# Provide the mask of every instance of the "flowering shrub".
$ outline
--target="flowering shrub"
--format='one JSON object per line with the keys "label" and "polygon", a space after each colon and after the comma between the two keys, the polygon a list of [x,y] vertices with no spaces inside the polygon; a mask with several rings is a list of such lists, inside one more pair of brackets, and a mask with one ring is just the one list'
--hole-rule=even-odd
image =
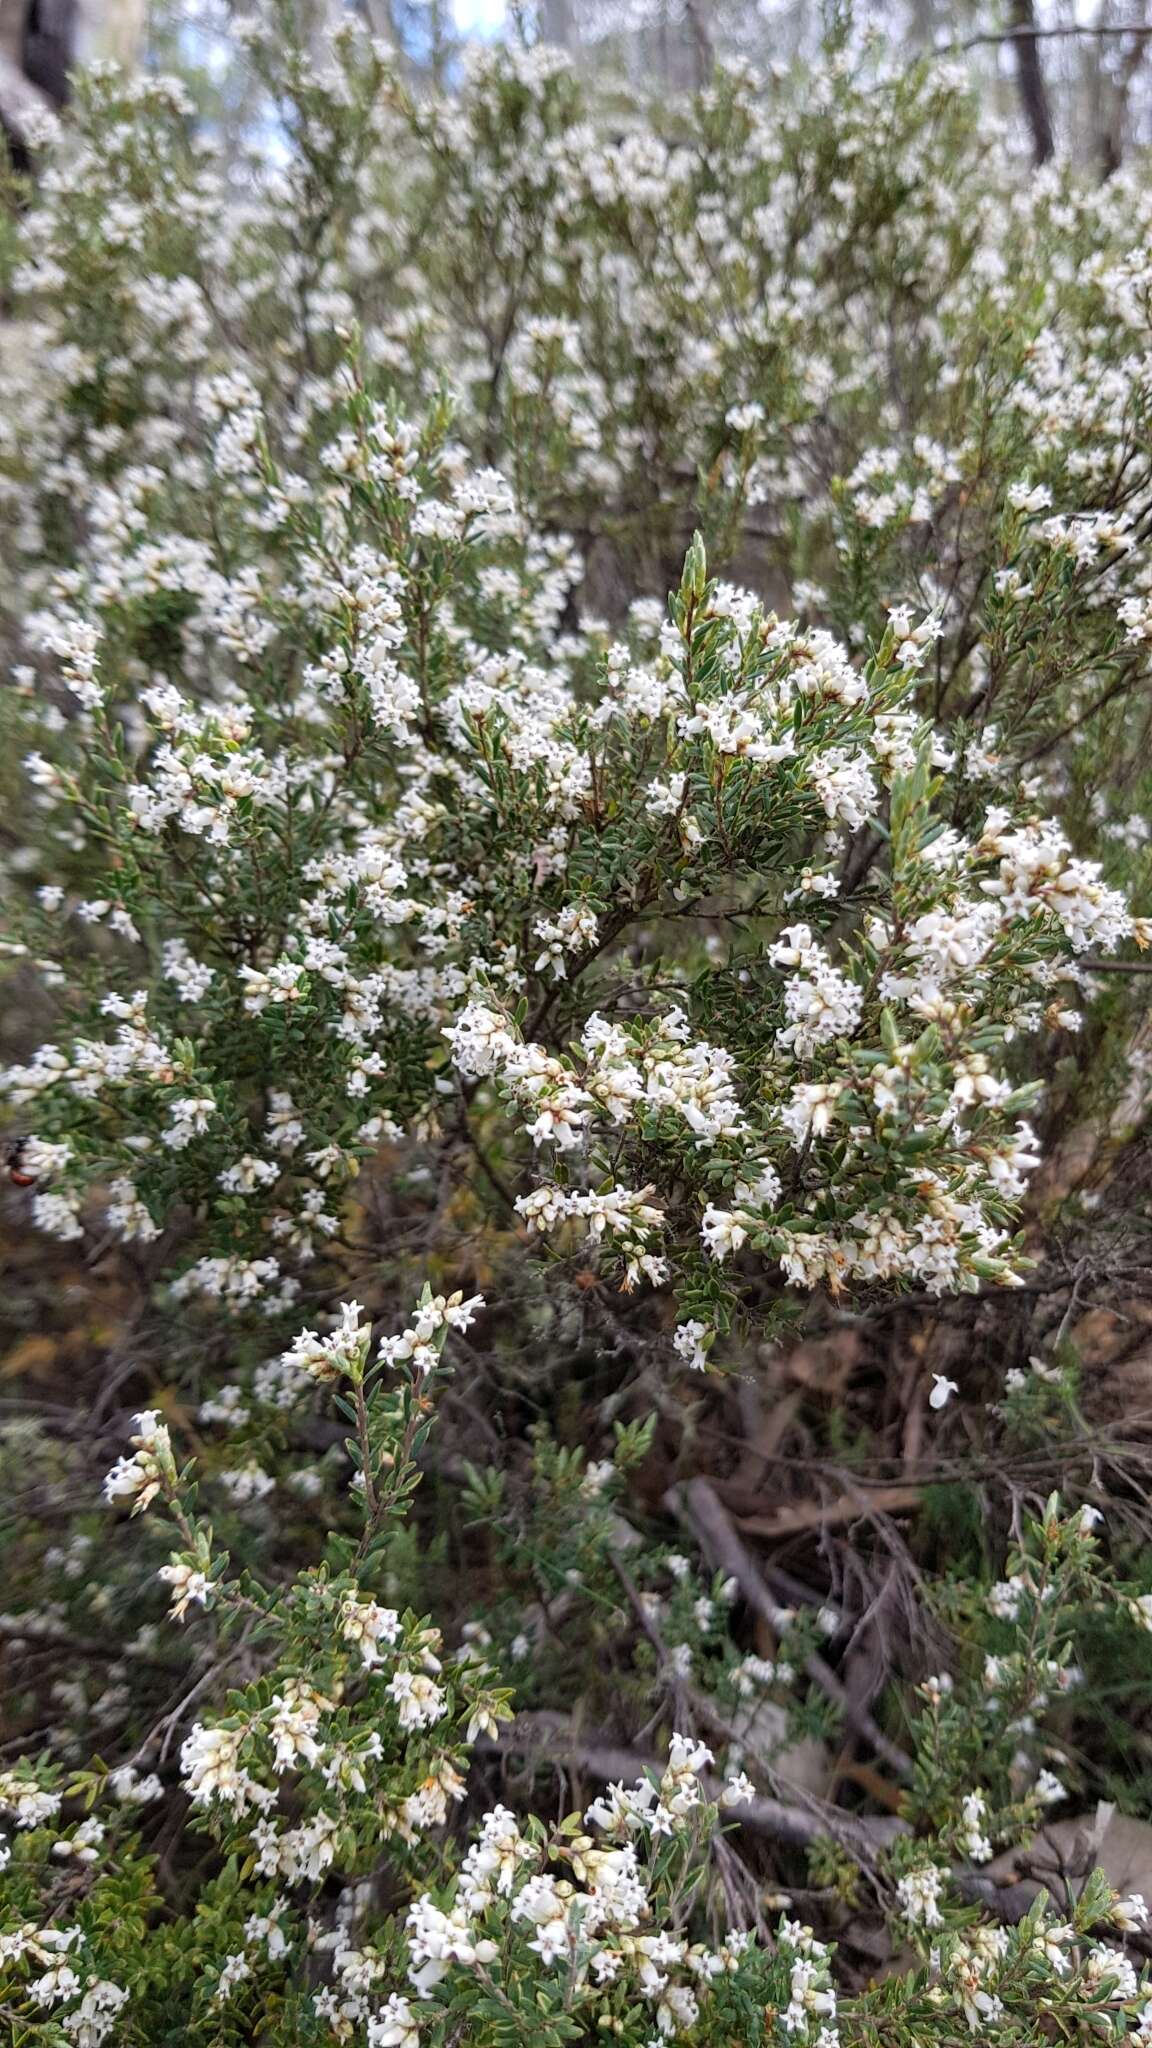
{"label": "flowering shrub", "polygon": [[[27,757],[49,838],[65,832],[95,897],[45,884],[28,905],[23,947],[41,953],[44,920],[78,917],[127,954],[121,980],[89,1007],[86,962],[73,996],[63,961],[52,976],[77,1026],[5,1076],[10,1099],[37,1124],[23,1154],[38,1222],[71,1237],[93,1183],[107,1187],[104,1224],[125,1240],[152,1240],[179,1202],[198,1212],[178,1234],[176,1296],[282,1309],[338,1224],[341,1192],[366,1153],[411,1128],[450,1139],[465,1170],[476,1118],[499,1105],[526,1184],[512,1205],[535,1236],[582,1231],[621,1267],[624,1287],[676,1280],[687,1315],[678,1348],[696,1364],[736,1298],[725,1264],[748,1244],[796,1284],[913,1283],[933,1291],[1015,1278],[1006,1229],[1035,1156],[1027,1104],[999,1058],[1008,1037],[1042,1026],[1079,954],[1145,935],[1117,892],[1026,804],[994,806],[967,839],[939,815],[932,759],[951,761],[908,705],[933,630],[896,616],[861,669],[821,630],[806,633],[709,578],[694,542],[667,629],[647,658],[616,641],[599,661],[549,639],[565,584],[494,472],[469,472],[439,422],[422,437],[353,384],[320,451],[323,502],[294,504],[251,393],[210,383],[218,553],[190,543],[178,644],[132,700],[135,557],[71,571],[69,608],[28,622],[75,703],[52,754]],[[841,887],[845,842],[885,815],[873,860],[850,892]],[[733,944],[700,952],[700,920],[736,927]],[[227,577],[218,563],[225,547],[250,566]]]}
{"label": "flowering shrub", "polygon": [[[1147,872],[1149,201],[1138,175],[1089,191],[1064,169],[1024,182],[951,73],[835,46],[805,81],[721,72],[696,101],[610,116],[546,50],[488,52],[450,98],[414,97],[386,52],[348,28],[310,57],[283,9],[238,34],[268,147],[218,155],[181,82],[93,71],[3,234],[15,343],[0,367],[6,777],[9,1170],[43,1256],[115,1276],[129,1303],[81,1431],[35,1395],[0,1427],[0,1469],[27,1502],[0,1624],[18,1715],[0,1759],[0,2005],[17,2041],[365,2043],[374,2048],[615,2040],[949,2048],[958,2040],[1152,2039],[1142,1899],[1088,1859],[1030,1895],[1005,1872],[1062,1803],[1144,1796],[1092,1722],[1124,1668],[1132,1712],[1147,1712],[1151,1604],[1140,1483],[1083,1398],[1071,1320],[1093,1260],[1069,1253],[1070,1304],[1034,1339],[1028,1304],[1050,1298],[1031,1182],[1063,1120],[1093,1115],[1121,1139],[1147,1114],[1139,1003]],[[781,1398],[778,1435],[733,1435],[785,1336],[944,1313],[1016,1296],[1024,1357],[996,1381],[922,1335],[854,1408]],[[790,1456],[843,1490],[812,1519],[756,1526],[771,1474]],[[913,1553],[882,1515],[961,1504],[967,1533]],[[745,1532],[820,1536],[814,1555],[759,1565]],[[872,1520],[890,1577],[823,1526]]]}
{"label": "flowering shrub", "polygon": [[[227,1855],[175,1936],[131,1821],[166,1789],[133,1758],[110,1771],[23,1767],[0,1775],[0,1807],[16,1831],[4,1850],[11,1925],[2,1937],[8,2014],[26,2039],[148,2040],[162,2023],[172,2038],[207,2041],[271,2022],[284,2040],[366,2040],[377,2048],[472,2037],[510,2043],[530,2027],[553,2044],[604,2034],[637,2044],[705,2030],[711,2039],[837,2041],[828,1948],[787,1919],[766,1948],[751,1927],[729,1928],[711,1945],[684,1932],[696,1900],[708,1895],[722,1812],[759,1814],[763,1803],[744,1771],[716,1789],[706,1744],[674,1732],[663,1769],[621,1784],[556,1826],[493,1806],[457,1855],[435,1839],[466,1791],[467,1744],[498,1735],[511,1710],[482,1648],[468,1641],[446,1667],[440,1629],[372,1598],[390,1527],[412,1487],[446,1339],[484,1304],[425,1293],[407,1329],[377,1345],[354,1303],[326,1339],[305,1331],[284,1357],[291,1369],[330,1389],[347,1422],[359,1540],[330,1539],[326,1557],[276,1589],[230,1567],[198,1509],[193,1467],[179,1468],[170,1431],[154,1411],[137,1415],[130,1450],[106,1476],[108,1502],[167,1515],[180,1546],[159,1570],[176,1624],[198,1607],[260,1649],[261,1676],[228,1694],[215,1717],[191,1725],[178,1754],[186,1827],[205,1827]],[[1043,1770],[1030,1793],[1003,1810],[983,1791],[968,1791],[941,1832],[894,1837],[888,1871],[878,1836],[875,1874],[912,1937],[932,1931],[927,1978],[906,1981],[900,2011],[921,2039],[945,2041],[961,2018],[1023,2041],[1038,1999],[1060,2025],[1144,2036],[1152,2007],[1128,1959],[1093,1933],[1144,1925],[1143,1899],[1119,1900],[1097,1874],[1064,1923],[1036,1908],[1016,1930],[975,1929],[949,1905],[950,1855],[975,1866],[1063,1789]],[[987,1662],[982,1741],[943,1676],[923,1684],[925,1741],[908,1815],[940,1811],[942,1751],[965,1768],[1006,1727],[1032,1725],[1050,1693],[1077,1681],[1067,1657],[1073,1601],[1100,1596],[1091,1518],[1061,1522],[1055,1501],[991,1605],[1020,1628],[1020,1649]],[[851,2009],[848,2038],[871,2040],[890,1998]],[[335,1919],[327,1931],[308,1908],[331,1873],[342,1881]],[[404,1912],[387,1895],[406,1876],[415,1894]],[[381,1851],[391,1875],[380,1896]]]}

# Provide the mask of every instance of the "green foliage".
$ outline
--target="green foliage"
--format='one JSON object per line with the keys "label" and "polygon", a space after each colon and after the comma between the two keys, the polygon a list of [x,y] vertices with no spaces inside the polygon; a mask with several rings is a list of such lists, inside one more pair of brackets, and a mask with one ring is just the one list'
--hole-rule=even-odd
{"label": "green foliage", "polygon": [[[244,90],[94,70],[0,238],[7,322],[0,376],[5,975],[13,1001],[11,1173],[50,1263],[1,1368],[0,1476],[18,1511],[5,1540],[0,2019],[16,2044],[408,2048],[587,2043],[923,2048],[1152,2038],[1137,1901],[1107,1865],[1098,1800],[1145,1806],[1152,1596],[1138,1448],[1096,1415],[1092,1358],[1074,1313],[1097,1276],[1145,1251],[1145,942],[1152,291],[1144,184],[1019,177],[948,72],[857,44],[845,12],[810,74],[718,72],[690,103],[602,104],[544,47],[484,53],[451,94],[422,93],[349,21],[320,53],[281,5],[243,24]],[[94,1396],[34,1378],[72,1289],[113,1272],[123,1333]],[[1085,1838],[1027,1908],[1003,1867],[1067,1801]],[[1127,1202],[1070,1196],[1058,1169],[1066,1129],[1092,1124]],[[241,152],[214,147],[204,107],[255,112]],[[1032,1336],[1054,1263],[1060,1309]]]}

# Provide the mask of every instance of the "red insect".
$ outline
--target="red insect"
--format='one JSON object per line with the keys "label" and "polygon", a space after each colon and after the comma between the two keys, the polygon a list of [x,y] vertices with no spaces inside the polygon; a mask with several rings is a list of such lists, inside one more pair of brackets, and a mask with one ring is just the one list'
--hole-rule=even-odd
{"label": "red insect", "polygon": [[18,1139],[9,1148],[6,1155],[6,1167],[9,1180],[15,1186],[25,1188],[36,1185],[38,1176],[24,1169],[22,1163],[27,1143],[27,1139]]}

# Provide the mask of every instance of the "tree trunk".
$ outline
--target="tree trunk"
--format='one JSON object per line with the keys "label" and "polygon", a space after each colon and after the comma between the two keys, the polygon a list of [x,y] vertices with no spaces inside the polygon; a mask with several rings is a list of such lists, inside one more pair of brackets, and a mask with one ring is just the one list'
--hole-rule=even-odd
{"label": "tree trunk", "polygon": [[1011,0],[1010,19],[1014,35],[1018,88],[1023,109],[1031,137],[1034,163],[1039,167],[1053,156],[1055,147],[1050,109],[1036,33],[1037,27],[1034,0]]}
{"label": "tree trunk", "polygon": [[73,0],[0,0],[0,153],[6,143],[16,169],[27,171],[38,119],[63,104],[67,94],[67,70],[72,57]]}
{"label": "tree trunk", "polygon": [[[1122,163],[1132,88],[1148,54],[1148,40],[1136,35],[1112,72],[1106,75],[1103,65],[1097,60],[1100,95],[1104,107],[1099,119],[1097,148],[1102,176],[1106,178],[1114,173]],[[1147,9],[1146,3],[1130,18],[1136,25],[1145,26]]]}
{"label": "tree trunk", "polygon": [[73,67],[100,59],[113,61],[130,70],[136,64],[146,28],[147,0],[0,0],[0,146],[5,139],[17,168],[27,171],[38,117],[68,103],[71,74]]}

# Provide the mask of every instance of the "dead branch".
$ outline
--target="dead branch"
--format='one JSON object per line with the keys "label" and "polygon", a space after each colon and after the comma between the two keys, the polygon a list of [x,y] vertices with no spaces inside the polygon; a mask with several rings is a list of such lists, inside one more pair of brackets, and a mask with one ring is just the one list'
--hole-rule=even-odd
{"label": "dead branch", "polygon": [[[716,1566],[734,1578],[751,1606],[773,1625],[777,1609],[756,1564],[710,1482],[696,1477],[683,1490],[673,1489],[669,1504],[689,1522]],[[914,1761],[884,1734],[867,1709],[856,1703],[826,1661],[815,1653],[805,1662],[806,1673],[838,1708],[848,1725],[902,1778],[911,1776]]]}
{"label": "dead branch", "polygon": [[[521,1755],[527,1763],[568,1763],[607,1783],[631,1783],[648,1773],[659,1779],[665,1766],[657,1757],[622,1746],[595,1732],[579,1733],[566,1715],[546,1711],[523,1713],[497,1737],[480,1739],[477,1749],[492,1756]],[[850,1816],[824,1801],[811,1799],[803,1806],[758,1797],[729,1810],[733,1823],[789,1846],[805,1848],[822,1839],[832,1839],[867,1870],[874,1871],[877,1854],[908,1831],[908,1823],[895,1816]],[[1027,1886],[998,1884],[991,1878],[964,1865],[952,1870],[952,1880],[960,1895],[1010,1925],[1023,1918],[1031,1902]],[[717,1802],[723,1787],[706,1775],[700,1780],[705,1798]]]}
{"label": "dead branch", "polygon": [[936,55],[960,54],[979,47],[1016,43],[1022,40],[1033,41],[1060,40],[1070,38],[1087,39],[1120,38],[1127,36],[1144,39],[1152,37],[1152,26],[1139,23],[1123,24],[1073,24],[1045,27],[1035,24],[1015,26],[1006,30],[981,32],[964,39],[936,46]]}
{"label": "dead branch", "polygon": [[[478,1749],[491,1754],[519,1754],[529,1761],[562,1761],[579,1766],[606,1783],[631,1783],[649,1773],[659,1778],[666,1767],[659,1758],[623,1747],[596,1733],[579,1733],[566,1715],[540,1712],[519,1714],[509,1730],[477,1744]],[[907,1830],[907,1824],[892,1816],[857,1818],[814,1798],[807,1807],[760,1797],[730,1809],[733,1821],[793,1846],[806,1847],[821,1839],[832,1838],[870,1867],[878,1850]],[[720,1782],[706,1775],[700,1779],[705,1798],[718,1802],[724,1789]]]}
{"label": "dead branch", "polygon": [[916,1485],[869,1486],[865,1481],[858,1492],[843,1495],[828,1503],[809,1503],[780,1509],[769,1515],[747,1515],[736,1519],[735,1526],[747,1534],[776,1539],[849,1522],[869,1513],[893,1513],[919,1506],[922,1490]]}

